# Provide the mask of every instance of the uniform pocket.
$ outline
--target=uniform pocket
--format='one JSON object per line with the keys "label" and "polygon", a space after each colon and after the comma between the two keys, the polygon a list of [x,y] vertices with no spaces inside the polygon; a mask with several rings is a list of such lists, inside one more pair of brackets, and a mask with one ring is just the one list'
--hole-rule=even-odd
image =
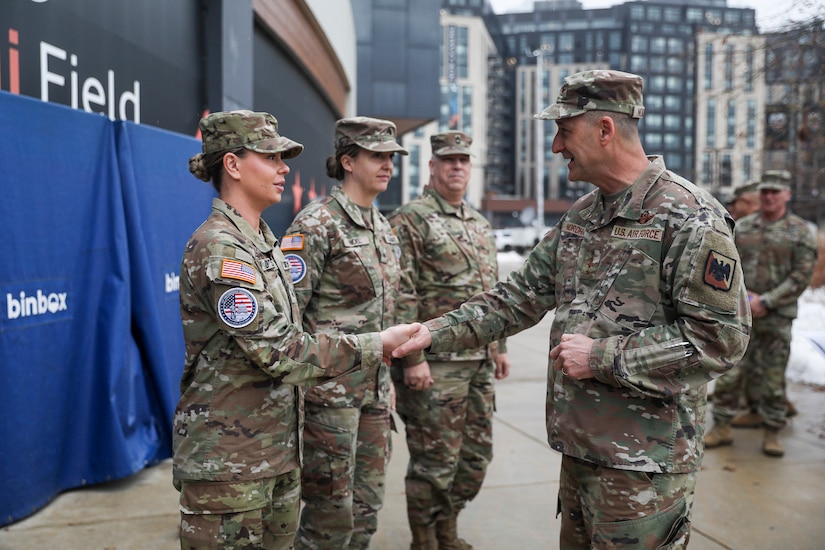
{"label": "uniform pocket", "polygon": [[669,507],[654,514],[635,520],[604,523],[594,523],[593,528],[593,548],[614,548],[650,550],[683,548],[687,545],[691,524],[687,516],[687,505],[685,500],[681,499]]}

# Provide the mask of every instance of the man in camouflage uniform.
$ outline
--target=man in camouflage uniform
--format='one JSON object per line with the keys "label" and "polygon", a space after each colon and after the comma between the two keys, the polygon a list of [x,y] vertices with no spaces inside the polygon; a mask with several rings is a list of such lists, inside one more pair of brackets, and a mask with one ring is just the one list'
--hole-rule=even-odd
{"label": "man in camouflage uniform", "polygon": [[[204,150],[190,159],[190,171],[205,181],[212,181],[221,198],[214,198],[210,217],[194,232],[185,249],[180,272],[180,302],[186,353],[181,383],[181,397],[174,415],[173,448],[173,483],[180,492],[180,540],[182,549],[233,548],[278,550],[293,548],[300,502],[301,424],[304,403],[296,384],[317,384],[317,379],[359,372],[374,377],[384,355],[401,341],[387,332],[352,335],[308,334],[302,331],[300,314],[290,278],[290,269],[269,226],[259,217],[264,207],[279,201],[289,168],[284,161],[301,153],[303,146],[277,134],[277,121],[271,114],[244,111],[216,112],[200,120]],[[263,174],[268,185],[259,185]]]}
{"label": "man in camouflage uniform", "polygon": [[710,448],[733,443],[731,424],[744,392],[757,408],[745,414],[760,415],[765,427],[762,449],[767,456],[782,457],[784,452],[777,433],[786,425],[787,403],[785,388],[785,371],[790,353],[792,323],[797,314],[797,300],[810,283],[817,257],[817,239],[815,231],[806,221],[788,211],[787,204],[791,196],[789,184],[790,174],[786,171],[770,171],[765,173],[759,187],[761,211],[741,219],[737,224],[735,241],[740,253],[753,319],[753,335],[744,360],[733,370],[717,381],[713,398],[714,428],[705,435],[705,446]]}
{"label": "man in camouflage uniform", "polygon": [[737,220],[755,212],[759,209],[759,192],[757,189],[758,182],[752,182],[735,188],[726,205],[733,219]]}
{"label": "man in camouflage uniform", "polygon": [[[373,204],[392,179],[394,153],[408,154],[395,140],[396,128],[393,122],[366,117],[339,119],[335,131],[336,154],[327,160],[327,174],[343,183],[332,188],[331,195],[311,203],[297,215],[282,242],[282,249],[293,268],[293,278],[305,328],[311,332],[355,334],[385,329],[394,325],[400,276],[398,241],[386,219]],[[388,366],[383,365],[376,371],[358,371],[306,390],[306,410],[304,436],[303,507],[296,543],[296,549],[367,549],[375,531],[384,496],[386,471],[390,456],[391,395],[392,387]]]}
{"label": "man in camouflage uniform", "polygon": [[642,77],[617,71],[593,70],[566,77],[556,102],[536,117],[556,121],[558,128],[552,150],[567,159],[570,180],[591,182],[598,188],[577,201],[505,282],[468,300],[458,309],[420,325],[411,340],[392,352],[396,357],[428,346],[431,353],[478,346],[537,324],[547,312],[556,309],[551,332],[547,395],[547,428],[549,445],[563,454],[558,499],[561,548],[675,548],[687,545],[695,481],[703,454],[702,434],[706,403],[706,383],[730,369],[747,348],[750,320],[739,258],[733,239],[733,222],[722,205],[708,193],[666,169],[663,158],[646,156],[638,135],[638,119],[643,116]]}
{"label": "man in camouflage uniform", "polygon": [[[501,341],[462,351],[410,355],[394,365],[393,378],[398,389],[398,412],[405,423],[410,459],[405,482],[408,517],[413,537],[413,548],[435,548],[436,540],[440,550],[473,548],[457,536],[457,515],[479,493],[492,453],[493,378],[503,378],[508,374],[509,362]],[[389,218],[400,241],[404,271],[403,288],[398,300],[399,322],[427,321],[456,307],[475,293],[491,288],[498,280],[496,249],[491,227],[484,217],[463,200],[471,172],[471,137],[461,132],[448,132],[431,136],[430,182],[421,196],[395,211]]]}

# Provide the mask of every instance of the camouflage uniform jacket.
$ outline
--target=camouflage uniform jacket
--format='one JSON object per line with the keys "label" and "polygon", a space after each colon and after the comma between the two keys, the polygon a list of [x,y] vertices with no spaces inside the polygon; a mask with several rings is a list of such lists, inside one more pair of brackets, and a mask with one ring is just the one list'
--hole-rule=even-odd
{"label": "camouflage uniform jacket", "polygon": [[[395,303],[400,275],[398,241],[386,219],[375,207],[371,207],[371,222],[365,219],[359,206],[352,202],[339,186],[335,186],[328,197],[312,202],[301,211],[288,229],[281,245],[288,261],[295,266],[293,281],[305,328],[311,332],[354,334],[385,329],[395,325]],[[323,406],[342,407],[361,407],[364,401],[389,404],[390,383],[389,370],[382,364],[377,371],[357,371],[309,389],[304,393],[307,400]]]}
{"label": "camouflage uniform jacket", "polygon": [[758,212],[743,218],[736,223],[735,241],[741,257],[746,286],[748,290],[759,294],[764,305],[774,314],[787,318],[794,319],[797,315],[797,300],[810,283],[817,256],[817,244],[816,233],[804,219],[790,213],[773,222],[766,221]]}
{"label": "camouflage uniform jacket", "polygon": [[180,274],[180,299],[186,354],[181,384],[182,395],[175,412],[173,440],[175,480],[241,481],[276,476],[298,467],[302,403],[294,384],[313,384],[317,377],[343,374],[358,366],[374,370],[382,361],[382,348],[379,335],[340,336],[312,335],[302,332],[299,313],[286,262],[269,227],[262,220],[259,233],[232,207],[216,197],[210,217],[194,232],[185,249]]}
{"label": "camouflage uniform jacket", "polygon": [[477,345],[534,325],[549,311],[556,309],[549,345],[555,347],[564,333],[583,334],[595,339],[589,355],[593,378],[579,381],[548,368],[547,429],[550,447],[565,454],[612,468],[654,472],[683,473],[697,471],[701,463],[706,405],[706,383],[730,369],[745,354],[751,321],[738,253],[734,245],[731,218],[714,198],[666,169],[661,158],[651,157],[652,163],[607,211],[599,189],[579,199],[531,253],[522,266],[492,291],[472,298],[457,311],[426,323],[432,333],[434,350]]}
{"label": "camouflage uniform jacket", "polygon": [[[458,208],[450,204],[428,184],[422,195],[390,214],[390,222],[400,241],[403,271],[402,288],[398,301],[398,321],[404,323],[429,320],[454,309],[476,293],[492,288],[498,281],[497,253],[492,229],[488,221],[478,212],[463,202]],[[403,366],[413,366],[424,361],[471,360],[493,358],[498,351],[505,353],[505,343],[503,339],[486,347],[424,354],[411,354],[400,361]]]}

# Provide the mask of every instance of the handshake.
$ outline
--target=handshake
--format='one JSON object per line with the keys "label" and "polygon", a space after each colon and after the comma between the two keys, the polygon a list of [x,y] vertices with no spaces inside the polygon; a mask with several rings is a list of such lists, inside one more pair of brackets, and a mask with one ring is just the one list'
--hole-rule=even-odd
{"label": "handshake", "polygon": [[416,351],[420,351],[429,347],[432,343],[432,338],[429,329],[421,323],[412,323],[393,326],[380,332],[380,336],[382,344],[384,357],[388,359],[393,358],[399,358]]}

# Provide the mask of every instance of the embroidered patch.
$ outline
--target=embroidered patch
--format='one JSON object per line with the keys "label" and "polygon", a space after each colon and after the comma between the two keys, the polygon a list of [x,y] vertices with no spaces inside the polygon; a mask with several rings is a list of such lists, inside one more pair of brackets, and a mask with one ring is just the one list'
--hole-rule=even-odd
{"label": "embroidered patch", "polygon": [[221,319],[229,326],[233,328],[241,328],[250,324],[256,317],[258,310],[258,305],[256,299],[252,293],[246,289],[242,288],[233,288],[223,293],[218,302],[218,312]]}
{"label": "embroidered patch", "polygon": [[710,250],[708,254],[704,271],[704,283],[718,290],[727,291],[731,289],[737,261],[714,250]]}
{"label": "embroidered patch", "polygon": [[565,222],[562,227],[562,231],[566,233],[571,233],[578,236],[584,236],[585,232],[585,227],[569,222]]}
{"label": "embroidered patch", "polygon": [[651,210],[647,210],[642,213],[638,221],[639,223],[644,225],[648,223],[652,220],[654,216],[654,212]]}
{"label": "embroidered patch", "polygon": [[285,235],[281,241],[281,250],[303,250],[304,246],[304,236],[300,234]]}
{"label": "embroidered patch", "polygon": [[220,276],[223,278],[227,278],[241,280],[254,284],[256,283],[257,275],[255,268],[248,264],[237,260],[229,259],[222,259],[221,270]]}
{"label": "embroidered patch", "polygon": [[295,284],[303,280],[307,272],[307,267],[305,261],[299,256],[295,254],[287,254],[283,257],[288,261],[292,283]]}
{"label": "embroidered patch", "polygon": [[662,241],[663,230],[658,228],[654,229],[640,228],[632,228],[620,226],[614,226],[611,235],[612,237],[617,238],[637,240],[643,240]]}

